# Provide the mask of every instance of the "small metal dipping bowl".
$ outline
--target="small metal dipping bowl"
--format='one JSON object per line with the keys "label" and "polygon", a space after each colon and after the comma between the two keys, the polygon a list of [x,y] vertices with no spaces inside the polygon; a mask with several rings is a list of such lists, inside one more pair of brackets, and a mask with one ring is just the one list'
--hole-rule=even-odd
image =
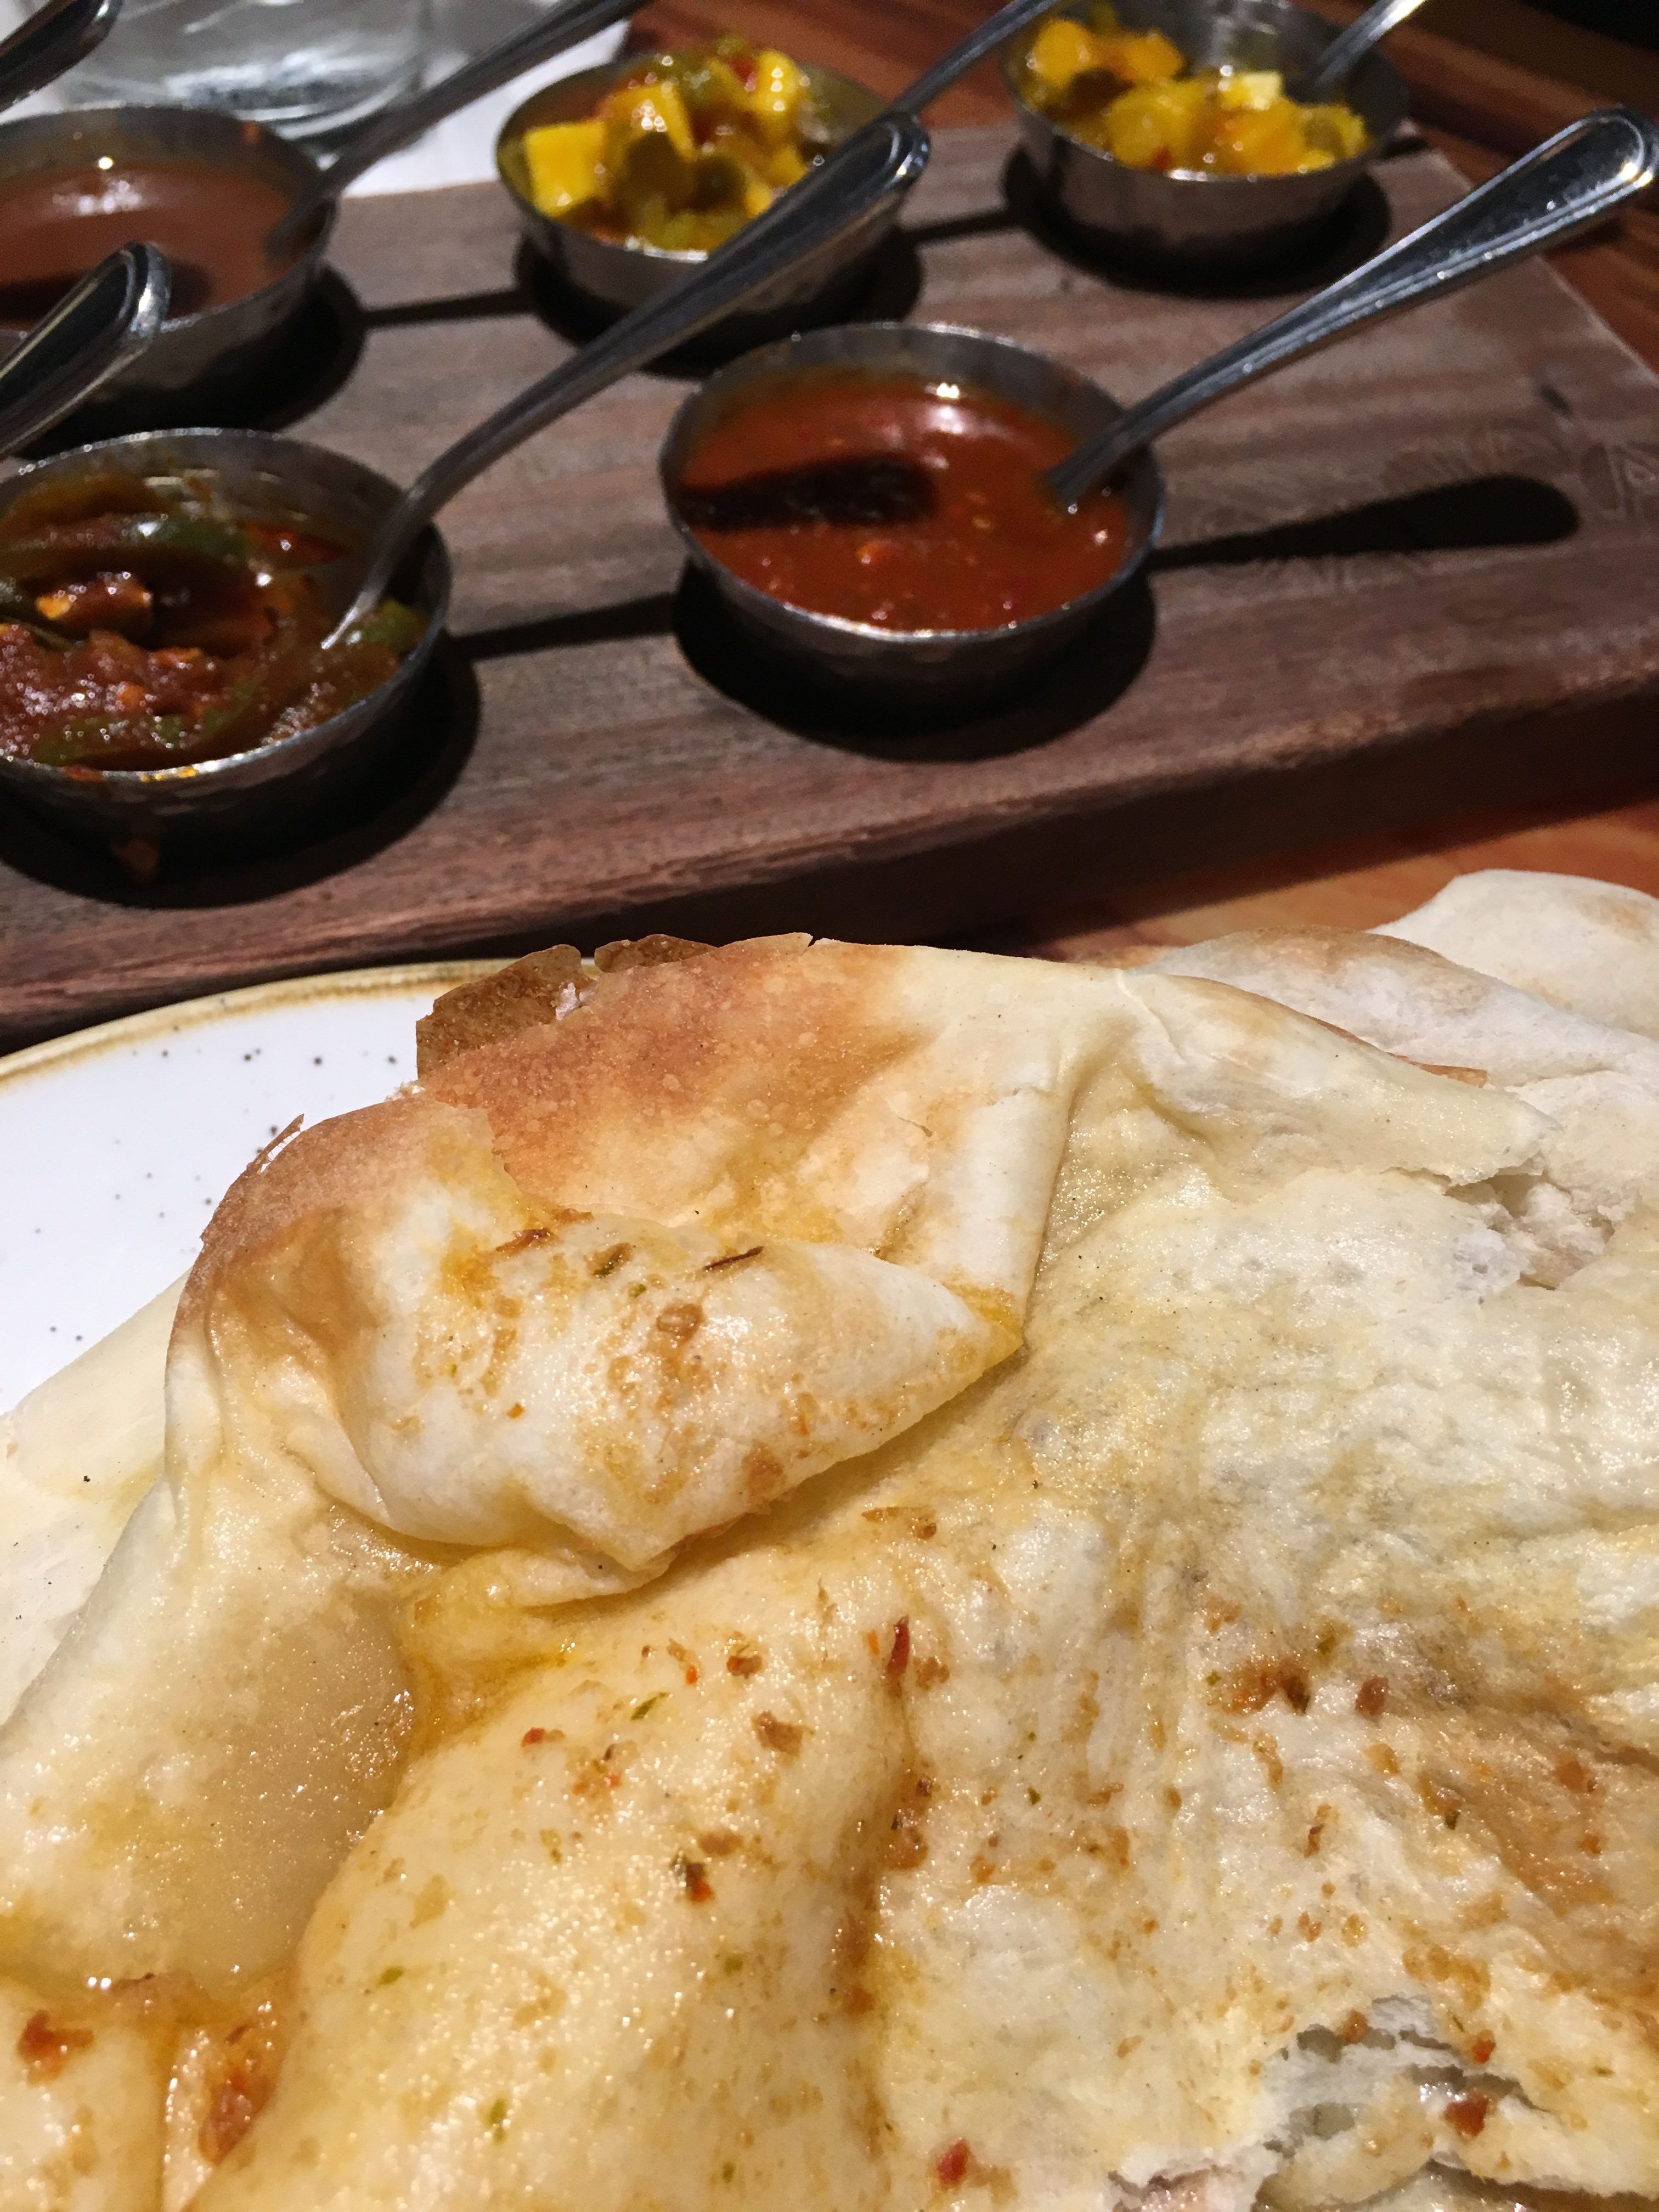
{"label": "small metal dipping bowl", "polygon": [[[256,123],[205,109],[135,105],[45,113],[0,125],[0,185],[38,172],[80,167],[105,157],[189,162],[255,177],[292,201],[319,175],[319,167],[305,151]],[[319,276],[333,222],[332,205],[325,208],[293,258],[258,289],[235,301],[169,319],[140,358],[108,386],[109,396],[142,404],[144,394],[173,395],[210,375],[230,375],[253,362],[293,315]],[[22,337],[21,328],[0,326],[0,349]]]}
{"label": "small metal dipping bowl", "polygon": [[[452,573],[442,540],[429,529],[413,553],[398,592],[422,620],[421,640],[391,678],[374,693],[322,724],[264,746],[205,763],[142,770],[51,766],[0,755],[0,793],[79,841],[124,849],[137,841],[152,846],[281,830],[363,775],[397,730],[397,709],[407,701],[443,630]],[[109,465],[146,478],[210,471],[217,477],[227,514],[253,518],[306,513],[351,544],[367,539],[401,496],[400,489],[378,473],[328,449],[260,432],[222,429],[138,434],[86,447],[26,466],[0,483],[0,515],[19,493]]]}
{"label": "small metal dipping bowl", "polygon": [[1096,618],[1105,601],[1130,581],[1158,538],[1164,511],[1163,477],[1150,449],[1141,451],[1114,488],[1127,511],[1128,530],[1122,564],[1105,583],[1048,613],[989,629],[900,631],[814,611],[777,600],[738,577],[694,534],[680,513],[678,493],[685,463],[717,423],[753,396],[807,373],[838,368],[979,386],[1059,422],[1078,444],[1103,432],[1124,410],[1081,374],[1003,338],[952,326],[886,323],[830,328],[775,343],[723,368],[681,404],[662,451],[659,471],[668,508],[694,567],[708,579],[740,629],[774,651],[814,665],[842,685],[922,708],[985,695],[1039,661],[1054,656]]}
{"label": "small metal dipping bowl", "polygon": [[[1369,140],[1361,154],[1303,174],[1251,177],[1136,169],[1071,134],[1061,123],[1029,103],[1023,88],[1024,61],[1038,25],[1005,47],[1002,65],[1028,155],[1045,197],[1073,236],[1112,256],[1150,266],[1240,268],[1289,257],[1313,244],[1407,116],[1407,91],[1395,70],[1375,51],[1363,58],[1339,96],[1362,118]],[[1280,71],[1291,93],[1336,37],[1339,28],[1286,0],[1119,0],[1117,17],[1126,29],[1162,31],[1179,48],[1191,73],[1226,66]],[[1086,21],[1086,10],[1079,5],[1053,11]]]}
{"label": "small metal dipping bowl", "polygon": [[[604,238],[574,223],[542,213],[532,198],[522,140],[528,131],[545,125],[586,119],[605,94],[641,63],[638,55],[568,76],[535,94],[510,115],[496,142],[497,168],[530,242],[560,279],[612,318],[656,297],[686,271],[708,261],[703,252],[674,252]],[[698,342],[703,346],[751,345],[810,319],[826,319],[856,298],[902,209],[902,196],[893,194],[863,222],[793,270]],[[828,125],[826,145],[838,144],[889,105],[872,90],[831,70],[801,63],[817,110]]]}

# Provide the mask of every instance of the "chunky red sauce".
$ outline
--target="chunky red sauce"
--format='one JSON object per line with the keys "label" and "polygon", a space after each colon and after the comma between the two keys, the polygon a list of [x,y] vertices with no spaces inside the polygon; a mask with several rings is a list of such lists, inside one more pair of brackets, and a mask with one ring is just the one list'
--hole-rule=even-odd
{"label": "chunky red sauce", "polygon": [[416,617],[389,599],[361,629],[324,651],[331,616],[313,571],[347,550],[301,516],[246,518],[216,512],[212,477],[155,483],[110,469],[22,492],[0,516],[0,754],[53,765],[124,769],[173,766],[227,757],[319,725],[386,682],[421,635]]}
{"label": "chunky red sauce", "polygon": [[828,370],[795,375],[738,403],[690,455],[675,498],[693,534],[730,570],[751,586],[794,606],[898,631],[994,629],[1054,610],[1109,580],[1122,563],[1127,516],[1115,495],[1095,494],[1072,514],[1057,507],[1040,476],[1075,443],[1063,426],[978,387],[855,371]]}
{"label": "chunky red sauce", "polygon": [[153,243],[167,254],[173,273],[171,313],[175,319],[240,299],[270,283],[295,257],[291,252],[272,262],[263,241],[289,204],[281,189],[252,176],[199,163],[106,156],[74,167],[0,179],[0,327],[21,328],[35,323],[84,275],[118,246],[136,240]]}

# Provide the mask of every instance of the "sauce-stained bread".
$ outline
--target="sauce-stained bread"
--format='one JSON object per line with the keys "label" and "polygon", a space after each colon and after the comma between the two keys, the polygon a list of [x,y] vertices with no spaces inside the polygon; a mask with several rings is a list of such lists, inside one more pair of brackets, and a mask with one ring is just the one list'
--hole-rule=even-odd
{"label": "sauce-stained bread", "polygon": [[0,2180],[85,2212],[570,2205],[634,2212],[784,2205],[854,2212],[1306,2208],[1397,2195],[1412,2212],[1492,2190],[1659,2193],[1659,1662],[1655,1163],[1653,1046],[1399,943],[1291,936],[1230,940],[1131,972],[781,938],[574,978],[572,995],[434,1054],[411,1094],[295,1138],[232,1192],[185,1291],[167,1362],[166,1474],[0,1741]]}

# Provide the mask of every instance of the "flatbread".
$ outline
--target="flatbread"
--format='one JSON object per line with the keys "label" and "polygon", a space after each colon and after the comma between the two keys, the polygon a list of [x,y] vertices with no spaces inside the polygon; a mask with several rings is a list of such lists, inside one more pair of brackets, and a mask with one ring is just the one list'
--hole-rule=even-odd
{"label": "flatbread", "polygon": [[1456,878],[1425,905],[1379,933],[1436,950],[1452,961],[1514,985],[1556,1006],[1650,1037],[1659,1038],[1659,900],[1624,886],[1586,878],[1493,869]]}
{"label": "flatbread", "polygon": [[1386,936],[1311,929],[1240,933],[1160,955],[1150,963],[1158,972],[1205,976],[1260,994],[1423,1065],[1443,1067],[1467,1081],[1493,1082],[1540,1109],[1550,1124],[1540,1153],[1546,1175],[1507,1193],[1529,1248],[1526,1271],[1530,1280],[1554,1284],[1603,1249],[1608,1232],[1639,1203],[1659,1157],[1659,1043],[1544,1000],[1418,946]]}
{"label": "flatbread", "polygon": [[471,1000],[413,1095],[304,1134],[251,1173],[217,1217],[180,1306],[167,1367],[167,1480],[131,1522],[98,1589],[0,1737],[0,1966],[24,2022],[0,2091],[44,2140],[97,2061],[100,2130],[74,2185],[109,2212],[539,2203],[653,2212],[780,2203],[844,2208],[1306,2208],[1401,2192],[1400,2212],[1474,2203],[1480,2189],[1659,2191],[1658,1934],[1659,1535],[1652,1499],[1659,1332],[1650,1046],[1386,939],[1222,941],[1203,974],[1125,972],[790,939],[629,969]]}
{"label": "flatbread", "polygon": [[164,1437],[162,1386],[167,1348],[182,1279],[0,1419],[0,1723],[10,1715],[27,1685],[38,1674],[88,1597],[134,1509],[161,1474]]}

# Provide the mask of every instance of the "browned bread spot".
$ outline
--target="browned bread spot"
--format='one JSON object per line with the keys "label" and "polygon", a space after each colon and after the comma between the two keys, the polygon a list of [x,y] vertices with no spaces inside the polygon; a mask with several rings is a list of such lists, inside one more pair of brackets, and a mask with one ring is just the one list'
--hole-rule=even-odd
{"label": "browned bread spot", "polygon": [[585,977],[581,960],[576,948],[561,944],[526,956],[488,977],[460,985],[439,997],[429,1014],[416,1023],[417,1072],[423,1080],[442,1064],[461,1054],[507,1037],[525,1028],[542,1025],[556,1019],[562,1000],[571,1005]]}

